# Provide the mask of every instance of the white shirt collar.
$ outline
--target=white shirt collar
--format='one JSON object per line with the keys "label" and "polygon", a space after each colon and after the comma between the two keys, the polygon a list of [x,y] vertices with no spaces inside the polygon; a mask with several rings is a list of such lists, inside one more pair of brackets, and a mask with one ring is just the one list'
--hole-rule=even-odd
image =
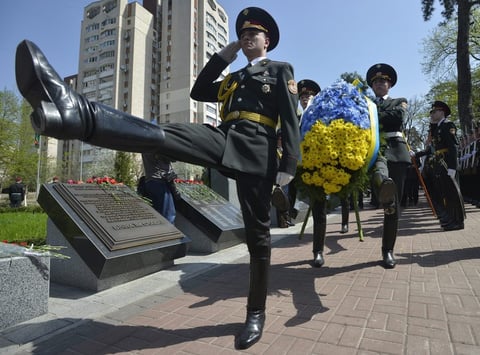
{"label": "white shirt collar", "polygon": [[258,57],[256,58],[251,61],[250,62],[250,63],[252,66],[256,64],[262,60],[268,58],[266,57]]}

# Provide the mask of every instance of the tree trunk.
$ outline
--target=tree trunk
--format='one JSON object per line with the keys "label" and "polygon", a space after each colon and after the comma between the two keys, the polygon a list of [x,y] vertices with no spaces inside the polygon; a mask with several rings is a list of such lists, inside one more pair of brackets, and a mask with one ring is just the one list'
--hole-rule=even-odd
{"label": "tree trunk", "polygon": [[469,0],[458,0],[458,25],[457,50],[458,94],[458,112],[460,124],[460,127],[463,131],[463,133],[468,135],[471,131],[473,117],[472,104],[472,91],[471,74],[469,46],[469,36],[470,14],[471,4]]}

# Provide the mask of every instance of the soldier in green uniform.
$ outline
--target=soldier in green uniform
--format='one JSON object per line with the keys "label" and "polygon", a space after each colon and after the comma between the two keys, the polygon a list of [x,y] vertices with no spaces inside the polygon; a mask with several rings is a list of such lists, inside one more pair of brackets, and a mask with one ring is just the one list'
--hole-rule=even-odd
{"label": "soldier in green uniform", "polygon": [[384,268],[394,268],[396,264],[393,251],[397,235],[400,200],[403,195],[403,189],[408,165],[412,162],[403,133],[403,127],[408,101],[404,98],[391,98],[388,91],[396,84],[397,74],[393,67],[384,63],[378,63],[369,68],[366,75],[367,83],[372,89],[376,97],[375,101],[377,105],[381,143],[377,160],[373,169],[372,184],[376,190],[376,194],[379,204],[384,210],[384,225],[382,239],[382,256]]}
{"label": "soldier in green uniform", "polygon": [[431,121],[433,129],[431,133],[432,141],[432,155],[433,171],[435,178],[441,184],[441,188],[434,190],[441,195],[435,200],[440,200],[446,213],[446,216],[442,226],[445,231],[459,230],[464,229],[464,215],[465,217],[463,198],[459,188],[457,172],[458,168],[458,147],[459,143],[455,124],[447,118],[451,112],[450,108],[445,102],[439,101],[435,101],[432,105],[430,113]]}
{"label": "soldier in green uniform", "polygon": [[[124,151],[157,153],[170,160],[181,161],[216,169],[235,179],[245,227],[247,245],[250,255],[250,287],[248,295],[246,323],[236,338],[235,344],[238,349],[245,349],[256,343],[261,337],[265,320],[265,310],[271,249],[270,226],[271,192],[275,182],[282,187],[293,179],[299,156],[299,131],[296,113],[298,98],[292,67],[289,63],[274,61],[267,58],[267,52],[275,48],[279,40],[279,30],[273,18],[264,9],[250,7],[241,11],[236,20],[236,32],[239,40],[232,42],[212,57],[199,74],[190,94],[191,98],[199,101],[222,102],[221,115],[223,122],[217,127],[207,125],[183,123],[169,123],[156,125],[99,103],[89,101],[69,88],[50,65],[38,47],[31,42],[25,40],[18,45],[16,59],[16,72],[17,84],[21,93],[33,107],[32,124],[37,133],[61,139],[78,139],[98,146]],[[222,72],[236,57],[240,48],[250,64],[218,82]],[[276,128],[279,120],[282,128],[282,158],[278,162]]]}

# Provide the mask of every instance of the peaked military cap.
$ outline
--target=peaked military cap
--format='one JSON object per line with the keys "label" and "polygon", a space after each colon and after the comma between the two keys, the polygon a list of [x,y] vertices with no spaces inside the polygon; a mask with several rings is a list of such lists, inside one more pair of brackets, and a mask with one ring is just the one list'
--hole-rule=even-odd
{"label": "peaked military cap", "polygon": [[319,85],[314,81],[309,79],[303,79],[297,83],[297,87],[298,95],[299,96],[306,94],[311,95],[315,95],[321,91],[321,89]]}
{"label": "peaked military cap", "polygon": [[375,79],[382,78],[390,81],[392,88],[396,84],[397,78],[397,74],[393,67],[387,64],[383,63],[379,63],[374,65],[368,69],[366,77],[368,85],[371,87],[373,82]]}
{"label": "peaked military cap", "polygon": [[448,117],[451,113],[451,111],[449,107],[445,102],[439,101],[434,101],[434,102],[432,105],[431,112],[434,110],[438,109],[444,111],[445,117]]}
{"label": "peaked military cap", "polygon": [[270,40],[270,44],[267,49],[267,51],[273,50],[277,45],[279,41],[279,30],[277,25],[275,21],[271,15],[264,10],[260,8],[256,7],[248,7],[241,11],[237,17],[236,22],[236,29],[237,37],[240,38],[242,31],[248,29],[255,29],[264,32]]}

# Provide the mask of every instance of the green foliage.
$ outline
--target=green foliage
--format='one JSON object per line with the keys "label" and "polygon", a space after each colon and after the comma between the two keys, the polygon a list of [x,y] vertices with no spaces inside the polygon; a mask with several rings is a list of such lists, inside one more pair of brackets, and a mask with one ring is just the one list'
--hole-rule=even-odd
{"label": "green foliage", "polygon": [[8,212],[0,213],[0,224],[3,228],[0,228],[0,241],[5,241],[17,243],[24,242],[28,244],[41,245],[46,243],[46,235],[47,215],[44,213],[37,210],[28,211],[27,208],[23,209],[21,208],[16,210]]}
{"label": "green foliage", "polygon": [[[439,4],[443,5],[442,16],[448,20],[449,19],[450,19],[455,9],[456,0],[441,0]],[[428,21],[431,17],[435,9],[434,4],[436,0],[422,0],[422,10],[423,16],[425,21]]]}
{"label": "green foliage", "polygon": [[[426,55],[422,64],[426,73],[430,75],[436,83],[446,80],[455,80],[457,84],[458,98],[457,102],[459,122],[458,127],[469,133],[476,115],[472,108],[475,108],[472,72],[471,68],[478,67],[478,62],[472,65],[471,58],[478,61],[480,57],[477,53],[480,49],[478,40],[480,27],[478,23],[480,14],[478,8],[480,4],[479,0],[441,0],[442,16],[445,20],[424,43]],[[422,12],[425,20],[428,21],[433,13],[435,0],[422,0]]]}
{"label": "green foliage", "polygon": [[346,72],[340,75],[340,78],[349,83],[353,83],[355,80],[359,80],[362,84],[358,87],[364,94],[368,89],[369,87],[367,82],[366,79],[364,79],[362,75],[361,75],[355,71],[353,72]]}
{"label": "green foliage", "polygon": [[0,92],[0,165],[3,169],[0,169],[0,183],[8,182],[11,178],[11,170],[9,165],[13,158],[14,158],[17,144],[19,113],[19,104],[18,100],[13,92],[5,90]]}
{"label": "green foliage", "polygon": [[135,186],[134,166],[133,161],[132,153],[119,151],[116,153],[114,166],[115,174],[115,178],[118,182],[122,182],[126,185],[132,188]]}
{"label": "green foliage", "polygon": [[8,185],[14,181],[16,176],[21,176],[25,184],[32,189],[36,184],[36,171],[38,155],[34,146],[34,132],[30,122],[31,107],[23,100],[18,99],[12,91],[0,91],[0,140],[2,143],[0,146],[0,161],[1,171],[0,182],[3,185]]}

